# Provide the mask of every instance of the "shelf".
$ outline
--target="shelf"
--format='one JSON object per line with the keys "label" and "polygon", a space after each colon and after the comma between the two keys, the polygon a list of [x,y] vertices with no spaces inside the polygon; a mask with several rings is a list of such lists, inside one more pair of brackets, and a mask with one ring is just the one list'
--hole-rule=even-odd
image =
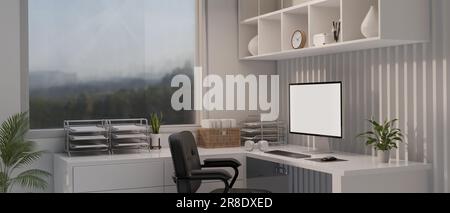
{"label": "shelf", "polygon": [[264,61],[283,60],[304,57],[332,54],[344,52],[360,50],[376,48],[386,47],[399,45],[417,43],[414,41],[388,40],[383,40],[379,38],[367,38],[353,41],[343,42],[331,44],[320,47],[315,47],[293,50],[272,53],[264,54],[257,56],[245,57],[241,60],[259,60]]}
{"label": "shelf", "polygon": [[114,132],[130,132],[137,131],[135,132],[142,131],[147,131],[147,127],[146,126],[132,125],[119,125],[115,126],[111,126],[111,130]]}
{"label": "shelf", "polygon": [[124,134],[122,135],[114,134],[112,135],[113,139],[121,140],[126,139],[147,139],[148,137],[147,135],[143,134]]}
{"label": "shelf", "polygon": [[[258,60],[273,61],[353,51],[409,44],[429,42],[430,38],[430,0],[391,0],[387,1],[375,0],[281,0],[239,0],[239,59],[244,60]],[[366,38],[361,31],[361,25],[372,5],[378,13],[379,21],[378,26],[373,27],[378,30],[378,37]],[[332,24],[336,21],[341,21],[341,31],[338,42],[330,43],[323,46],[314,46],[314,35],[325,33],[332,36]],[[307,42],[303,49],[294,49],[291,44],[292,33],[300,29],[306,34]],[[258,52],[257,56],[252,56],[248,50],[248,43],[256,36],[258,36]]]}
{"label": "shelf", "polygon": [[117,148],[135,147],[148,147],[149,145],[149,143],[115,143],[113,146]]}
{"label": "shelf", "polygon": [[245,20],[241,22],[241,24],[246,25],[257,25],[258,23],[259,17],[253,17],[255,18],[250,18]]}
{"label": "shelf", "polygon": [[95,135],[93,136],[69,136],[71,141],[88,141],[103,140],[107,140],[107,137],[106,137],[102,135]]}
{"label": "shelf", "polygon": [[79,149],[77,150],[82,149],[107,149],[109,148],[108,145],[104,144],[97,144],[85,145],[81,145],[71,144],[70,147],[72,149]]}
{"label": "shelf", "polygon": [[83,127],[81,126],[79,127],[70,127],[69,130],[72,133],[84,133],[101,132],[106,132],[107,130],[108,129],[96,126],[87,126]]}

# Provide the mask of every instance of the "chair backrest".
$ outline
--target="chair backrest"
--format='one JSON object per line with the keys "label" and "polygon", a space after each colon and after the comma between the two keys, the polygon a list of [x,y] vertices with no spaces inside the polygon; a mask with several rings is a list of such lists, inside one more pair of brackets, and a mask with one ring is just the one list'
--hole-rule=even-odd
{"label": "chair backrest", "polygon": [[177,179],[177,187],[179,193],[195,193],[199,188],[201,184],[201,181],[187,181],[182,179],[190,176],[192,170],[199,170],[202,168],[197,146],[194,135],[189,131],[174,134],[169,137],[169,143],[173,162],[175,170],[175,176]]}

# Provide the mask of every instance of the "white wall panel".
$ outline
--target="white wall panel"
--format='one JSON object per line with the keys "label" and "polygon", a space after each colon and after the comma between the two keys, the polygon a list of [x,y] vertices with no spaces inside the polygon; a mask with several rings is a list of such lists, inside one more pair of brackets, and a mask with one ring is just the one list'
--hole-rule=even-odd
{"label": "white wall panel", "polygon": [[[447,66],[447,60],[450,49],[449,43],[450,35],[449,29],[450,21],[449,14],[450,4],[449,0],[432,0],[432,40],[428,43],[359,51],[289,60],[279,62],[278,69],[283,87],[281,97],[283,109],[282,116],[287,120],[288,112],[288,104],[286,89],[289,83],[328,81],[344,81],[344,140],[332,139],[334,149],[342,151],[371,154],[372,150],[366,147],[362,141],[354,138],[369,127],[365,120],[373,117],[379,120],[400,118],[399,127],[405,132],[408,145],[402,145],[400,149],[393,153],[393,157],[398,159],[432,163],[434,167],[433,178],[434,192],[449,192],[450,158],[449,130],[449,85],[450,79]],[[314,137],[291,135],[289,143],[313,146]]]}
{"label": "white wall panel", "polygon": [[21,75],[20,71],[22,67],[21,64],[21,36],[20,21],[21,23],[20,14],[20,1],[14,0],[2,0],[0,3],[0,122],[2,122],[12,114],[17,113],[21,111]]}

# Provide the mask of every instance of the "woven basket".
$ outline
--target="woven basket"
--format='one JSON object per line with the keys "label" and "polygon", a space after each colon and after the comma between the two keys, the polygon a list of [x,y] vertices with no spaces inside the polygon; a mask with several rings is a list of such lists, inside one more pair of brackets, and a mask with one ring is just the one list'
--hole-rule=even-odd
{"label": "woven basket", "polygon": [[198,146],[204,148],[223,148],[240,147],[241,145],[240,137],[241,137],[240,129],[238,128],[222,129],[203,129],[203,128],[198,130]]}

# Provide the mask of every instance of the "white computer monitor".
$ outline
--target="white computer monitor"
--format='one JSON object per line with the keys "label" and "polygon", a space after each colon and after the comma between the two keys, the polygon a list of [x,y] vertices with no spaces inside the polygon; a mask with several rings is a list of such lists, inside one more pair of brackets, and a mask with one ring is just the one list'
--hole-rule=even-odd
{"label": "white computer monitor", "polygon": [[342,127],[342,82],[328,82],[326,83],[290,84],[289,94],[290,106],[290,134],[296,134],[335,138],[343,138]]}

